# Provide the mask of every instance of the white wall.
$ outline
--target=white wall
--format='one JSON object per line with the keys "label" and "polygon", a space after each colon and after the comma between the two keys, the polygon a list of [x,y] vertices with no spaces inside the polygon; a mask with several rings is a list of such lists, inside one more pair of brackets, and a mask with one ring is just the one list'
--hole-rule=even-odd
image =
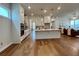
{"label": "white wall", "polygon": [[[7,18],[2,17],[0,16],[0,48],[2,48],[11,43],[11,20],[10,20]],[[4,44],[1,45],[2,42]]]}
{"label": "white wall", "polygon": [[75,10],[65,14],[63,16],[59,17],[58,18],[57,20],[59,21],[56,23],[59,23],[58,27],[60,25],[66,28],[67,28],[71,25],[70,22],[72,20],[74,19],[72,19],[75,14],[79,19],[79,9],[75,9]]}
{"label": "white wall", "polygon": [[0,4],[0,6],[6,8],[9,12],[9,17],[8,18],[6,17],[0,16],[0,51],[4,50],[4,49],[10,45],[12,43],[20,43],[21,42],[20,39],[20,29],[21,31],[20,26],[21,21],[22,23],[23,18],[21,14],[21,10],[19,9],[21,9],[21,5],[16,3],[10,4],[6,4],[8,3],[4,4]]}
{"label": "white wall", "polygon": [[19,6],[20,10],[19,8],[20,11],[21,21],[21,23],[24,23],[24,10],[22,6],[20,4]]}
{"label": "white wall", "polygon": [[55,22],[56,29],[57,28],[61,27],[59,26],[67,28],[70,26],[70,21],[68,17],[63,17],[65,16],[61,17],[58,17]]}
{"label": "white wall", "polygon": [[[5,47],[11,43],[11,19],[6,17],[0,16],[0,51],[4,49],[4,47]],[[9,10],[10,12],[10,8],[9,4],[0,4],[0,6],[5,8]]]}
{"label": "white wall", "polygon": [[20,42],[20,26],[21,20],[20,9],[20,5],[18,4],[14,4],[16,3],[12,4],[12,39],[14,43],[16,43]]}

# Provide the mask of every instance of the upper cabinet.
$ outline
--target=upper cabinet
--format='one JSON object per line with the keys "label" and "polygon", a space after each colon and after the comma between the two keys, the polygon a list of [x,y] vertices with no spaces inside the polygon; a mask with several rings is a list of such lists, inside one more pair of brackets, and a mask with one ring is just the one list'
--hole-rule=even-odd
{"label": "upper cabinet", "polygon": [[38,17],[36,20],[36,26],[44,26],[43,19],[44,18]]}
{"label": "upper cabinet", "polygon": [[50,20],[50,16],[45,16],[44,19],[44,23],[50,23],[51,21]]}

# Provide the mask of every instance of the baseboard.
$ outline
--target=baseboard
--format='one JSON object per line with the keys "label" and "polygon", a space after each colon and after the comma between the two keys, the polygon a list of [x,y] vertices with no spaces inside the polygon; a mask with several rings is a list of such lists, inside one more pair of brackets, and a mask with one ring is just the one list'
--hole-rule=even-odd
{"label": "baseboard", "polygon": [[20,39],[21,43],[26,37],[29,37],[27,36],[31,34],[30,33],[26,33],[28,34],[22,36]]}
{"label": "baseboard", "polygon": [[7,48],[14,43],[12,42],[2,48],[0,49],[0,53],[1,52]]}

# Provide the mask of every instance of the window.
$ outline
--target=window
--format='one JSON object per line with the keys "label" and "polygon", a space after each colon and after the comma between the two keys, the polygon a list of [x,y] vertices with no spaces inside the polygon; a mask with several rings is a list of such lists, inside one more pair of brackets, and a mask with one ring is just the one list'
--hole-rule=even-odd
{"label": "window", "polygon": [[79,19],[75,19],[77,20],[71,20],[71,28],[75,28],[76,30],[79,29]]}
{"label": "window", "polygon": [[71,20],[71,28],[74,28],[74,20]]}
{"label": "window", "polygon": [[6,17],[10,16],[8,14],[8,10],[4,8],[0,7],[0,15]]}
{"label": "window", "polygon": [[75,20],[75,28],[78,29],[79,27],[79,19]]}

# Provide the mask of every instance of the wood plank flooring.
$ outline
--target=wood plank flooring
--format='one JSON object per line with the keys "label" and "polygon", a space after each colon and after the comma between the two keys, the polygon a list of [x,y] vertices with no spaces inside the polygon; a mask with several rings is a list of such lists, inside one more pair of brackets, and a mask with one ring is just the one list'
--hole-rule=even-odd
{"label": "wood plank flooring", "polygon": [[[41,56],[41,55],[50,56],[54,55],[54,56],[78,56],[79,55],[79,38],[72,38],[72,37],[68,37],[68,36],[62,36],[62,38],[61,39],[53,39],[53,40],[49,40],[49,39],[48,40],[42,40],[40,41],[39,39],[36,43],[37,43],[36,45],[38,45],[37,48],[40,48],[38,49],[37,55],[40,55]],[[46,44],[45,42],[47,42]],[[39,44],[38,44],[39,43]]]}
{"label": "wood plank flooring", "polygon": [[40,40],[36,40],[34,43],[32,40],[31,36],[30,36],[27,38],[20,44],[16,47],[13,47],[16,49],[12,49],[7,52],[8,53],[4,53],[1,55],[5,55],[8,56],[6,55],[15,56],[79,56],[79,38],[69,37],[70,36],[61,35],[63,36],[59,39],[50,39],[42,40],[44,39]]}

